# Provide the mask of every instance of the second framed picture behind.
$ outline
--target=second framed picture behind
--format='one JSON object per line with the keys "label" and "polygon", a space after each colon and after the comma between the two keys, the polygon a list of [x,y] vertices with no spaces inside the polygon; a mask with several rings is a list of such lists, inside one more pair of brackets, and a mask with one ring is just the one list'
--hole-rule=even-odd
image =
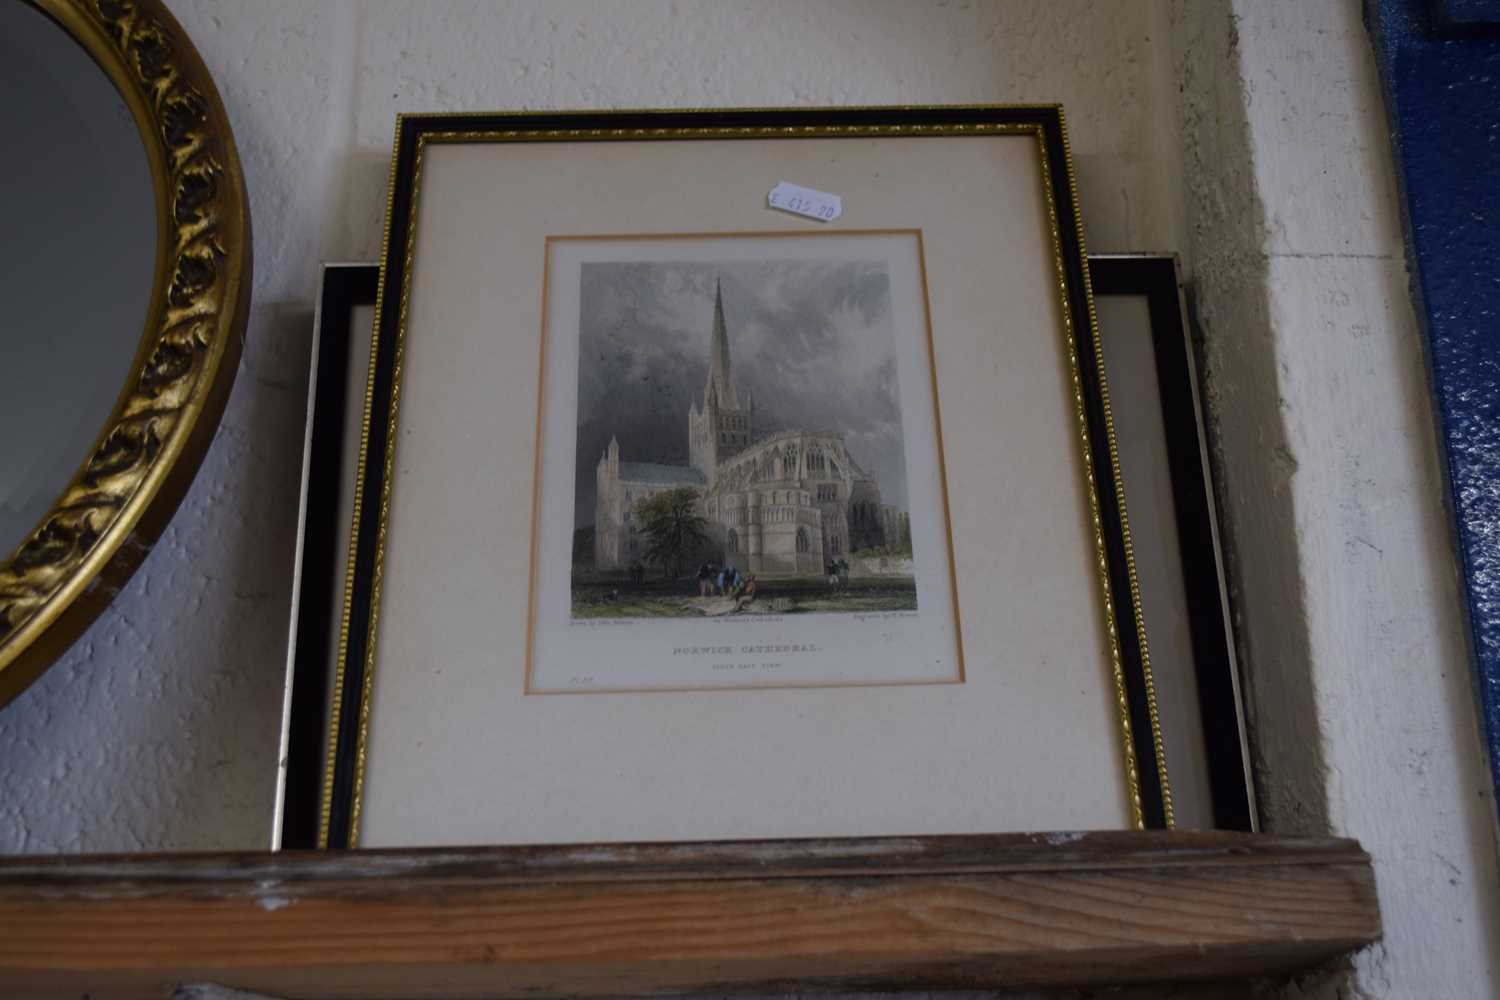
{"label": "second framed picture behind", "polygon": [[1171,822],[1165,771],[1061,111],[1053,106],[402,117],[399,121],[329,760],[320,838],[329,846],[742,839],[1164,826]]}

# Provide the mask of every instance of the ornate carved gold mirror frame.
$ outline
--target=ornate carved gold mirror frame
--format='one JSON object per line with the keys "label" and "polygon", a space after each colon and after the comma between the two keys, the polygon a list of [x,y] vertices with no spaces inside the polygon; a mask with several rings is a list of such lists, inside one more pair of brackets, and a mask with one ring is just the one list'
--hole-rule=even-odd
{"label": "ornate carved gold mirror frame", "polygon": [[160,0],[28,0],[79,43],[108,76],[132,114],[146,149],[155,196],[156,262],[144,330],[125,383],[106,422],[61,496],[15,551],[0,554],[0,706],[15,697],[84,631],[143,559],[185,493],[222,415],[237,367],[249,300],[251,236],[245,187],[228,121],[212,79],[185,33]]}

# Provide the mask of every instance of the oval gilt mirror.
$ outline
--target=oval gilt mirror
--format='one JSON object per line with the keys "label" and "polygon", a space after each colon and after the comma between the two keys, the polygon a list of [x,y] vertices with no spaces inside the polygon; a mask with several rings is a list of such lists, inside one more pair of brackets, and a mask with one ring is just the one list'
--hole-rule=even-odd
{"label": "oval gilt mirror", "polygon": [[136,568],[182,498],[219,421],[237,365],[249,298],[250,238],[246,195],[233,139],[218,94],[198,55],[160,0],[9,0],[0,10],[0,129],[9,153],[0,159],[0,195],[7,235],[0,245],[0,474],[0,706],[14,697],[79,636]]}

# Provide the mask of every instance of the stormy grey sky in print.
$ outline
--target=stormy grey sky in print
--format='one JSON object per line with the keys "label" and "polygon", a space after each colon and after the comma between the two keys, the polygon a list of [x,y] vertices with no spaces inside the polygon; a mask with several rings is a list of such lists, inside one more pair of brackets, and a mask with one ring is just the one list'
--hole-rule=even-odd
{"label": "stormy grey sky in print", "polygon": [[595,468],[613,433],[619,437],[622,461],[688,464],[687,413],[694,399],[700,404],[707,372],[715,277],[721,281],[733,379],[740,394],[754,392],[754,436],[790,429],[841,431],[854,460],[879,479],[883,503],[908,506],[889,280],[883,260],[760,260],[756,261],[583,263],[582,267],[575,526],[592,526],[595,506]]}

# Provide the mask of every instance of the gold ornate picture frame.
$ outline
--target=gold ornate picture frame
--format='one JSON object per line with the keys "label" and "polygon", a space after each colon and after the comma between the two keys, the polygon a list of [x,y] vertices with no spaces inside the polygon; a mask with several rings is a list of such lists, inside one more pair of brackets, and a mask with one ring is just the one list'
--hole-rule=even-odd
{"label": "gold ornate picture frame", "polygon": [[[1055,710],[1079,696],[1113,719],[1114,735],[1092,732],[1089,753],[1108,745],[1119,770],[1123,825],[1164,828],[1173,822],[1108,395],[1096,330],[1062,110],[1054,106],[410,116],[398,120],[339,657],[332,696],[319,842],[334,847],[359,845],[373,768],[406,791],[433,787],[429,779],[411,784],[414,771],[393,749],[372,752],[372,731],[394,726],[397,712],[423,712],[428,743],[441,742],[446,750],[425,752],[424,765],[477,792],[489,781],[483,761],[532,750],[433,730],[434,721],[484,698],[523,697],[520,627],[515,635],[488,633],[474,608],[474,594],[504,590],[514,572],[450,563],[450,569],[421,583],[453,549],[447,542],[425,547],[413,532],[438,542],[446,525],[418,509],[439,493],[452,499],[471,487],[454,478],[477,463],[509,469],[509,481],[524,480],[535,510],[555,502],[533,487],[544,479],[544,450],[572,452],[567,432],[549,436],[540,385],[524,391],[543,431],[515,454],[485,440],[497,432],[519,442],[517,421],[483,412],[493,397],[476,390],[439,399],[430,394],[437,371],[453,384],[474,377],[520,397],[522,387],[538,377],[535,341],[522,347],[520,316],[533,330],[547,295],[540,269],[548,240],[588,233],[672,234],[681,204],[656,211],[649,228],[608,224],[645,208],[609,209],[611,192],[584,178],[610,176],[619,185],[619,200],[637,205],[658,182],[662,197],[692,203],[719,225],[692,227],[724,234],[787,228],[787,216],[764,205],[765,192],[782,179],[801,181],[807,173],[839,177],[839,168],[852,186],[847,223],[803,223],[829,232],[858,231],[865,220],[887,214],[906,220],[926,211],[929,248],[936,233],[942,270],[934,305],[944,326],[935,336],[942,359],[985,359],[986,326],[1002,314],[954,303],[982,301],[985,288],[963,277],[968,267],[1009,266],[993,252],[969,254],[964,239],[998,247],[1010,242],[1005,226],[1020,226],[1013,244],[1036,245],[1036,257],[1025,257],[1026,304],[1012,309],[1056,329],[1019,332],[1030,354],[1013,353],[1018,368],[1005,376],[1019,401],[1029,380],[1025,355],[1055,395],[1054,416],[1018,411],[1012,424],[996,432],[1023,436],[1033,421],[1059,443],[1024,457],[1007,474],[1006,503],[1017,510],[1078,509],[1072,539],[1058,539],[1065,550],[1090,554],[1057,569],[1069,584],[1053,582],[1051,592],[1027,592],[1026,567],[987,565],[988,555],[959,556],[964,626],[987,613],[980,594],[1026,594],[1036,609],[1052,608],[1056,617],[1035,635],[1015,635],[1016,662],[1034,663],[1026,680],[1054,686]],[[504,825],[432,833],[437,837],[651,839],[656,826],[624,825],[619,837],[608,826],[561,828],[554,835]],[[462,313],[468,286],[451,284],[459,273],[489,275],[506,292],[491,310]],[[935,180],[917,191],[929,166],[941,177],[943,158],[962,165],[972,189],[995,200],[961,202]],[[994,678],[1018,667],[1008,661],[1013,643],[966,632],[965,650],[978,644],[988,659],[983,669]],[[937,387],[945,408],[965,417],[965,404],[986,392],[984,382]],[[475,450],[447,473],[418,472],[426,460],[451,449],[454,463],[464,450],[454,439],[478,434]],[[985,714],[973,666],[954,698],[969,698],[970,728]],[[793,831],[908,833],[875,817],[854,830],[790,824]],[[1002,510],[993,529],[1008,538],[1060,529],[1024,522],[1006,523]],[[502,496],[462,509],[461,523],[475,511],[498,510],[502,519],[520,517]],[[902,171],[910,203],[899,209],[880,185]],[[960,421],[967,442],[938,444],[956,453],[986,438],[972,419]],[[718,694],[659,695],[647,712],[665,719],[673,710],[660,698],[729,698]],[[724,793],[724,781],[707,774],[695,774],[708,798]],[[684,823],[680,839],[718,835],[712,825]],[[964,472],[947,488],[963,490],[969,510],[979,498]],[[498,352],[485,364],[458,364],[464,350]],[[1054,498],[1025,489],[1032,484],[1069,481]],[[548,792],[501,786],[487,790],[523,799]],[[375,709],[379,684],[396,684],[384,710]],[[720,561],[735,564],[733,543],[719,540]],[[526,208],[527,185],[552,208]],[[1075,670],[1088,691],[1061,692]],[[1081,808],[1073,816],[1109,816],[1113,807]],[[607,219],[589,218],[584,206],[604,204]],[[990,185],[988,156],[1007,180]],[[419,265],[447,278],[416,281]],[[473,193],[441,199],[430,186]],[[423,745],[415,729],[399,743],[409,748]],[[740,200],[718,213],[729,187]],[[976,816],[956,821],[956,827],[991,822]],[[444,336],[462,340],[467,347],[444,348]],[[936,381],[957,376],[952,360]],[[828,585],[837,587],[844,577],[830,568]],[[833,702],[819,703],[833,720],[839,710]],[[775,700],[754,692],[764,712]],[[715,467],[701,473],[713,491]],[[964,222],[962,237],[942,228]],[[995,210],[995,226],[986,227],[984,212]],[[1020,702],[1007,703],[1006,712],[1026,711]],[[1025,781],[1046,783],[1047,775],[1030,774]],[[600,697],[640,699],[640,692]],[[985,140],[1006,139],[1004,146],[984,146]],[[501,225],[514,207],[515,226]],[[819,155],[840,168],[817,166]],[[762,182],[757,205],[749,193]],[[464,674],[464,683],[437,679]],[[392,581],[402,586],[392,605]]]}
{"label": "gold ornate picture frame", "polygon": [[247,197],[233,137],[214,83],[185,33],[160,0],[26,0],[66,31],[108,75],[136,122],[149,162],[156,203],[156,274],[142,334],[135,359],[110,416],[70,483],[35,529],[13,552],[0,553],[0,705],[15,697],[81,634],[145,557],[190,484],[226,404],[240,354],[249,301],[251,242]]}

